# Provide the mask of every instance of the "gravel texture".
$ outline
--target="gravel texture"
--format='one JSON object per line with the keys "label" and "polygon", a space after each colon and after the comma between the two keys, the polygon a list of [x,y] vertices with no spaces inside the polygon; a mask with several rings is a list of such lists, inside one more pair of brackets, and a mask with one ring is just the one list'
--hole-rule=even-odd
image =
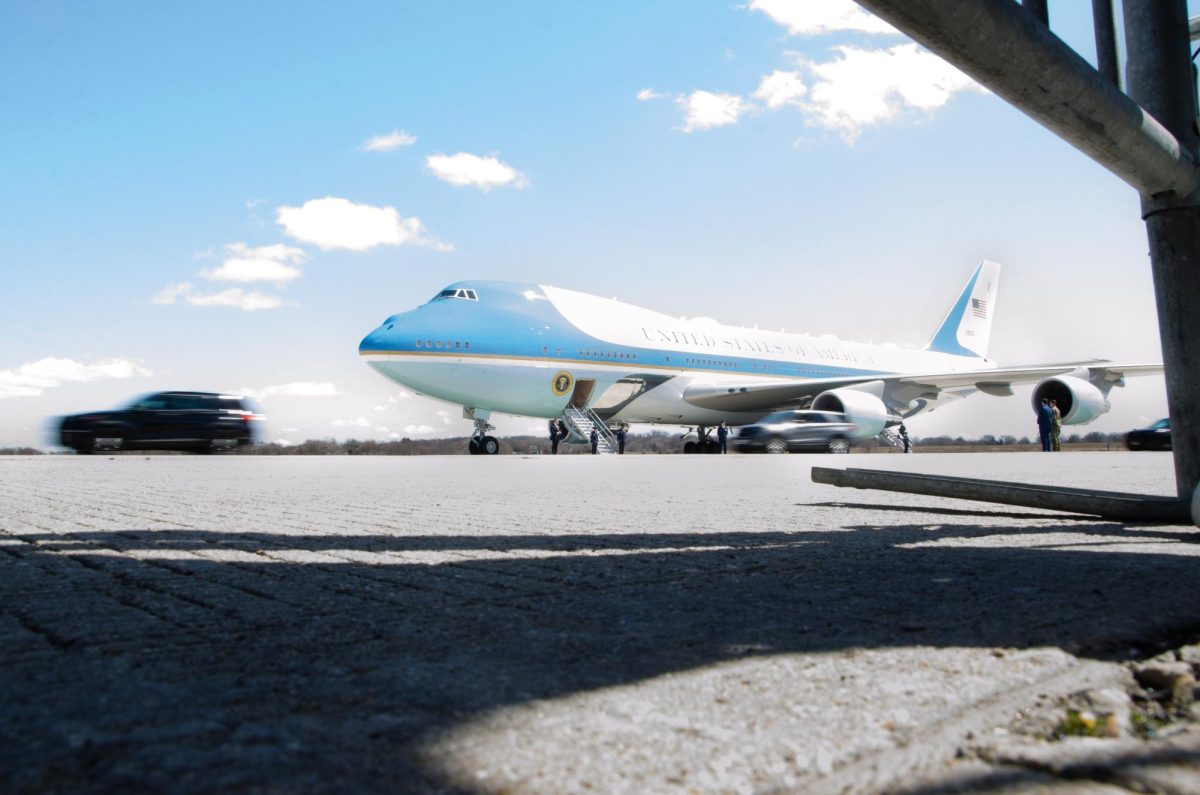
{"label": "gravel texture", "polygon": [[[980,736],[1002,736],[1022,708],[1118,681],[1116,660],[1149,656],[1200,637],[1199,532],[1195,528],[1120,524],[1050,512],[815,485],[808,478],[813,464],[899,469],[1166,495],[1174,491],[1170,456],[1156,453],[999,453],[956,456],[295,457],[57,456],[0,458],[0,792],[372,792],[525,793],[628,792],[954,791],[939,777]],[[1079,767],[1040,764],[1007,781],[1074,793]],[[992,780],[1005,759],[961,761],[954,780]]]}

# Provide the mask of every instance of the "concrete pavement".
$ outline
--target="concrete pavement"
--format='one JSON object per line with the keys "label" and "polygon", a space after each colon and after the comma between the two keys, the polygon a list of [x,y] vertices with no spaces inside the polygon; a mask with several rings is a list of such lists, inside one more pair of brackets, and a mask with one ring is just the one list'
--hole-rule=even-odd
{"label": "concrete pavement", "polygon": [[0,791],[9,792],[659,792],[944,791],[1039,787],[1066,792],[1084,782],[1120,790],[1120,781],[1041,768],[995,750],[998,741],[1043,731],[1070,692],[1130,686],[1123,663],[1200,638],[1200,589],[1195,588],[1200,530],[1136,525],[918,496],[846,490],[809,483],[809,467],[837,463],[1169,495],[1174,490],[1170,458],[1156,453],[1000,454],[957,456],[279,458],[147,456],[1,458],[0,468]]}

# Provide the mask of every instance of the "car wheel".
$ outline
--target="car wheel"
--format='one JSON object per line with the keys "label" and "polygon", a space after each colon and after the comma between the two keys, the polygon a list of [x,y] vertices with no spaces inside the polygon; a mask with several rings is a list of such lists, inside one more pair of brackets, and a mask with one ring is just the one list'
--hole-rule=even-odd
{"label": "car wheel", "polygon": [[844,454],[849,453],[850,449],[849,442],[843,438],[837,438],[829,441],[828,446],[828,452],[832,454]]}
{"label": "car wheel", "polygon": [[85,435],[78,439],[73,447],[77,454],[84,455],[89,455],[93,454],[94,450],[95,441],[93,437],[89,435]]}
{"label": "car wheel", "polygon": [[766,446],[766,452],[773,454],[784,454],[788,453],[788,448],[786,442],[782,439],[775,438],[769,441]]}

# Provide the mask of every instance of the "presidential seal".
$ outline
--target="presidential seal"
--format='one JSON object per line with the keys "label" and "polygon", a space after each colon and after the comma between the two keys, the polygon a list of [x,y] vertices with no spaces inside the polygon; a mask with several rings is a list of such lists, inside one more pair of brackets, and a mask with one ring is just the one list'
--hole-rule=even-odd
{"label": "presidential seal", "polygon": [[562,396],[566,394],[570,391],[573,385],[573,377],[568,371],[560,370],[554,376],[552,382],[552,390],[556,396]]}

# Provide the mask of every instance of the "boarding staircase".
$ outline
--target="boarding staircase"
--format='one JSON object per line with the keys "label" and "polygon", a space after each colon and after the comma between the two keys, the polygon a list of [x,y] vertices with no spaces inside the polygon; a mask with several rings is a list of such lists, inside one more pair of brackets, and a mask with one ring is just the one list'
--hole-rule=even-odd
{"label": "boarding staircase", "polygon": [[590,435],[594,426],[598,432],[597,454],[612,454],[617,452],[617,441],[615,436],[600,417],[589,408],[580,409],[568,406],[563,413],[563,418],[569,429],[586,443],[590,444]]}
{"label": "boarding staircase", "polygon": [[878,438],[889,444],[898,447],[902,452],[904,448],[903,440],[898,431],[891,428],[887,428],[878,434]]}

